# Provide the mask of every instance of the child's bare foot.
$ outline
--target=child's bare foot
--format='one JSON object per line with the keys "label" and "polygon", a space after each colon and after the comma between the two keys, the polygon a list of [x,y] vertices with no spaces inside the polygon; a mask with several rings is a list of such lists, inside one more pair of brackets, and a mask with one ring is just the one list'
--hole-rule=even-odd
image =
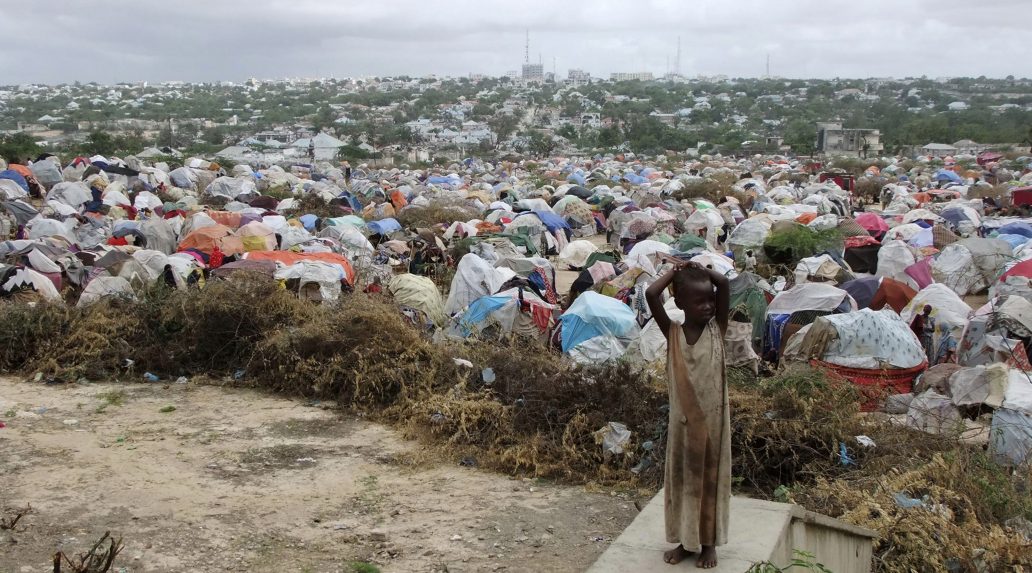
{"label": "child's bare foot", "polygon": [[703,546],[696,564],[698,568],[702,568],[707,569],[716,567],[718,562],[716,552],[714,546]]}
{"label": "child's bare foot", "polygon": [[664,561],[668,564],[675,565],[694,554],[686,550],[682,545],[678,545],[677,547],[664,553]]}

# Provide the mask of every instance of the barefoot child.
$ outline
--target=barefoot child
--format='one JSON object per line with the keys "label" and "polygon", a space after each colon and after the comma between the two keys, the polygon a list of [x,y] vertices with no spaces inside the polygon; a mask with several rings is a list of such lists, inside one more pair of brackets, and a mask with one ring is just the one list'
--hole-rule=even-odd
{"label": "barefoot child", "polygon": [[[680,544],[663,555],[668,564],[677,564],[699,550],[696,566],[710,569],[717,565],[716,546],[726,544],[730,495],[730,429],[728,399],[724,365],[724,340],[729,318],[729,282],[723,275],[694,263],[675,261],[675,267],[647,288],[646,297],[654,319],[666,337],[668,345],[668,390],[670,405],[666,454],[664,502],[667,542]],[[683,324],[672,322],[663,307],[663,291],[672,283],[675,303],[686,315]]]}

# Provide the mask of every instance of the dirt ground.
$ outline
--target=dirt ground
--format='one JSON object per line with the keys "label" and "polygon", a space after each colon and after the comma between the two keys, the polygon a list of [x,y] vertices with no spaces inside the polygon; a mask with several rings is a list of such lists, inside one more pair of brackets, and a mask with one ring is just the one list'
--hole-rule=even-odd
{"label": "dirt ground", "polygon": [[353,562],[373,563],[383,572],[583,571],[636,516],[635,498],[513,478],[461,466],[456,460],[433,461],[419,445],[403,440],[390,429],[325,407],[248,390],[170,381],[150,384],[88,383],[57,387],[0,377],[0,472],[0,509],[33,507],[13,531],[0,531],[0,573],[50,572],[53,552],[80,553],[107,531],[124,538],[125,548],[112,571],[271,572],[376,571],[354,568]]}

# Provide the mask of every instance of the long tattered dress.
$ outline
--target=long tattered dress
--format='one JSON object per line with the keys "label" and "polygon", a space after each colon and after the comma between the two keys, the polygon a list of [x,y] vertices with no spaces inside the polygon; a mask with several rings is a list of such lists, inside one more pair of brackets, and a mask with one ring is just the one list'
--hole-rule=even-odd
{"label": "long tattered dress", "polygon": [[[670,407],[666,453],[664,505],[667,543],[679,543],[690,551],[705,545],[719,546],[727,543],[731,477],[730,421],[724,366],[724,347],[719,327],[715,320],[711,320],[693,346],[687,343],[682,325],[671,323],[668,341],[668,388]],[[682,402],[689,409],[682,412]]]}

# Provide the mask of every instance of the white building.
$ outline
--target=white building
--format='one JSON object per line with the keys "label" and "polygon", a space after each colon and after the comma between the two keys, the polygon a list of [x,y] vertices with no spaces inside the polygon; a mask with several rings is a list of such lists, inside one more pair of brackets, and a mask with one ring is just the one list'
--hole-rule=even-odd
{"label": "white building", "polygon": [[922,155],[924,155],[936,158],[942,158],[957,154],[957,148],[951,145],[938,143],[929,143],[921,148]]}
{"label": "white building", "polygon": [[652,81],[654,78],[652,72],[631,72],[629,73],[611,73],[610,77],[611,81]]}

